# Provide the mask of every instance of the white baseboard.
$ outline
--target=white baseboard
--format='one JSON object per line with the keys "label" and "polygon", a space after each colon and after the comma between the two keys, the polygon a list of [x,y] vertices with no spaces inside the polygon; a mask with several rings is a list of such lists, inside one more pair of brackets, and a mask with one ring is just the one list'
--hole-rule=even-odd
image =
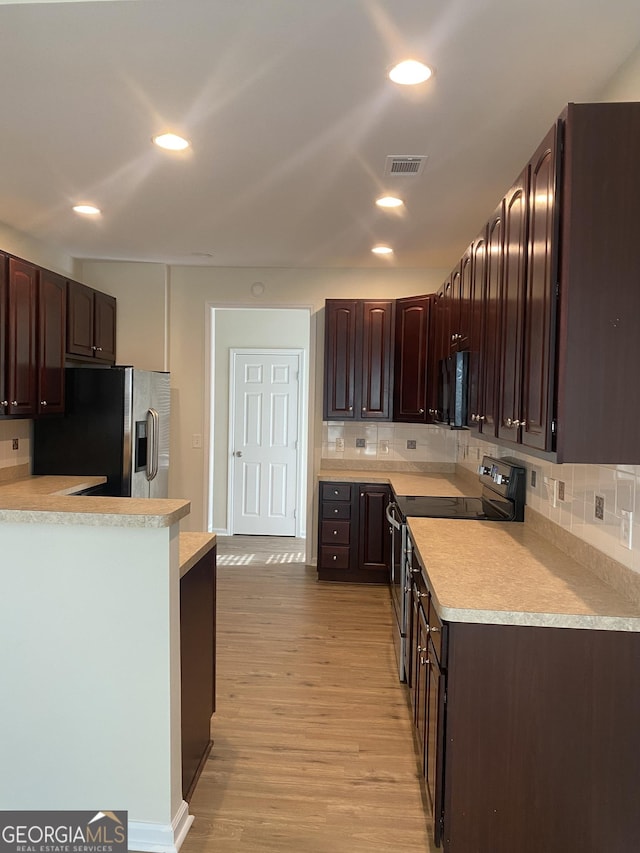
{"label": "white baseboard", "polygon": [[128,820],[128,849],[138,851],[148,851],[148,853],[177,853],[181,846],[194,820],[193,816],[189,814],[188,804],[183,800],[171,824],[165,825],[139,821]]}

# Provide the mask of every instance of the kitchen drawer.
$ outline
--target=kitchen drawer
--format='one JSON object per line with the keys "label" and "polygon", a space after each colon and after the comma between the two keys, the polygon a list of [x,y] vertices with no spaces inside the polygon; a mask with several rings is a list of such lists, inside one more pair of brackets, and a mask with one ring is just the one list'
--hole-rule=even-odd
{"label": "kitchen drawer", "polygon": [[349,564],[350,548],[347,546],[321,546],[320,553],[319,567],[327,569],[349,569]]}
{"label": "kitchen drawer", "polygon": [[351,501],[351,484],[345,483],[321,483],[321,493],[322,501]]}
{"label": "kitchen drawer", "polygon": [[351,525],[349,521],[323,521],[321,528],[321,543],[324,545],[349,545],[350,541],[350,531]]}
{"label": "kitchen drawer", "polygon": [[350,502],[345,503],[337,502],[323,502],[322,509],[322,518],[327,519],[331,518],[336,519],[350,519],[351,515],[351,506]]}

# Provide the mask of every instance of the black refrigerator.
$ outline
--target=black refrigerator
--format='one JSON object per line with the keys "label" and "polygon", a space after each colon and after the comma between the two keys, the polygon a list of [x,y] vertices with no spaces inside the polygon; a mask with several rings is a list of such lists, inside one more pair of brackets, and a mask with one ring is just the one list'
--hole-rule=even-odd
{"label": "black refrigerator", "polygon": [[126,365],[106,368],[66,368],[65,373],[65,416],[34,420],[33,473],[37,475],[105,475],[108,483],[92,492],[113,496],[167,498],[168,492],[170,390],[168,373],[138,370]]}

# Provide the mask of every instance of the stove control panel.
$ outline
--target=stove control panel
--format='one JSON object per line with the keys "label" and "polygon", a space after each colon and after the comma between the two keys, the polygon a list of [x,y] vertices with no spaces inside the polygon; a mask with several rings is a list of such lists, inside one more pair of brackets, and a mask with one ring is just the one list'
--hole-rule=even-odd
{"label": "stove control panel", "polygon": [[501,459],[485,456],[479,466],[478,472],[480,481],[483,486],[497,493],[504,498],[524,503],[526,484],[526,470],[518,460],[507,457]]}

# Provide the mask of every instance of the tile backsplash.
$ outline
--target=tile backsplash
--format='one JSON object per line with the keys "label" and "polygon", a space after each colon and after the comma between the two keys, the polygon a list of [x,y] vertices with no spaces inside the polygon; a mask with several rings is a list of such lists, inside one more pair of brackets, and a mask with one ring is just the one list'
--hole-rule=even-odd
{"label": "tile backsplash", "polygon": [[[467,430],[449,430],[441,427],[392,423],[368,423],[324,422],[323,427],[322,459],[347,461],[364,459],[379,463],[388,463],[423,462],[453,463],[475,476],[479,462],[484,455],[519,457],[528,470],[526,500],[527,505],[555,524],[632,570],[640,574],[640,466],[614,465],[556,464],[481,440]],[[596,496],[604,499],[602,519],[596,517]]]}
{"label": "tile backsplash", "polygon": [[[528,470],[526,499],[527,505],[562,528],[628,568],[640,573],[640,466],[612,465],[556,464],[483,441],[466,431],[457,431],[456,436],[456,464],[474,473],[483,454],[520,458]],[[596,517],[596,496],[604,498],[603,519]],[[625,513],[632,513],[630,528],[629,517]]]}
{"label": "tile backsplash", "polygon": [[402,424],[397,423],[339,422],[332,421],[323,423],[322,459],[326,459],[347,461],[366,460],[373,462],[410,462],[455,463],[456,438],[454,433],[433,426]]}
{"label": "tile backsplash", "polygon": [[[21,465],[30,464],[31,456],[31,432],[32,420],[0,420],[0,468],[9,468]],[[18,450],[13,448],[14,440],[18,440]]]}

